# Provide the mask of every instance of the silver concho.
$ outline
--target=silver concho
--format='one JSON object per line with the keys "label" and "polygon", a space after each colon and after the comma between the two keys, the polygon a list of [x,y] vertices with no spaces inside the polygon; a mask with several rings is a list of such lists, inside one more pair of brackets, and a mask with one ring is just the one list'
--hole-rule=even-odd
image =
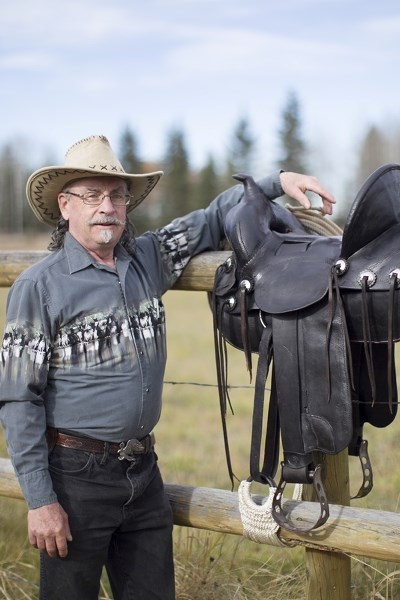
{"label": "silver concho", "polygon": [[236,298],[233,296],[229,296],[231,297],[227,298],[226,302],[228,310],[232,310],[236,307],[237,303]]}
{"label": "silver concho", "polygon": [[336,272],[337,270],[338,275],[342,275],[348,271],[349,266],[348,262],[344,259],[338,259],[335,264]]}
{"label": "silver concho", "polygon": [[241,289],[247,291],[245,292],[250,292],[252,289],[252,283],[247,279],[243,279],[239,284]]}
{"label": "silver concho", "polygon": [[225,269],[226,272],[230,272],[232,270],[233,266],[233,261],[232,257],[230,257],[225,261],[224,265]]}
{"label": "silver concho", "polygon": [[364,279],[366,279],[367,287],[370,288],[376,283],[377,277],[376,273],[375,273],[371,270],[367,269],[359,273],[358,281],[361,287]]}

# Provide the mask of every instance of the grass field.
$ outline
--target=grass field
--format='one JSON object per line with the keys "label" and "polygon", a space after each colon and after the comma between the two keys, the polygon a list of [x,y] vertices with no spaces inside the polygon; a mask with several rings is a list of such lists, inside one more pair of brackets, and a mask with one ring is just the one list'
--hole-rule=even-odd
{"label": "grass field", "polygon": [[[168,360],[162,417],[156,431],[160,466],[166,482],[230,489],[225,461],[215,376],[212,323],[206,295],[202,293],[170,291],[165,297],[168,329]],[[300,548],[283,549],[264,546],[237,537],[175,527],[175,548],[178,600],[245,600],[302,600],[305,596],[307,576],[304,559],[304,550]],[[0,502],[0,598],[19,600],[23,598],[33,599],[37,597],[37,552],[29,547],[26,540],[26,510],[23,502],[2,498]],[[399,510],[400,470],[396,468],[400,454],[399,443],[400,424],[396,423],[384,430],[366,429],[374,472],[375,487],[368,497],[354,505],[393,511]],[[229,417],[229,428],[234,469],[239,478],[247,478],[252,396],[242,354],[232,349],[230,353],[230,384],[237,387],[230,392],[236,414]],[[352,600],[394,600],[400,597],[400,576],[397,564],[352,559]],[[351,459],[351,488],[358,489],[360,475],[356,459]],[[6,290],[0,288],[0,323],[3,323]],[[109,598],[105,579],[101,598]],[[7,456],[4,444],[0,438],[0,455]],[[34,249],[44,249],[44,244],[36,244]]]}

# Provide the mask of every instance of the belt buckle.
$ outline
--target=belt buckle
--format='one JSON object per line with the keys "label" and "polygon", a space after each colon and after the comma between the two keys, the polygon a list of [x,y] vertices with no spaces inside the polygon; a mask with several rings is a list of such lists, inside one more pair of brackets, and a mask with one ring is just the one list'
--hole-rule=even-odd
{"label": "belt buckle", "polygon": [[129,461],[135,461],[135,454],[141,454],[145,451],[145,447],[143,443],[136,439],[130,439],[124,445],[124,442],[120,443],[120,447],[117,452],[119,461],[125,459]]}

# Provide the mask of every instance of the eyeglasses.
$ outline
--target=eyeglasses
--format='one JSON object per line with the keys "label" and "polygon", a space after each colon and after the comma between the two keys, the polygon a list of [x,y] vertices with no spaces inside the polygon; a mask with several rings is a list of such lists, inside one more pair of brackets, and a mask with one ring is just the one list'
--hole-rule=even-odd
{"label": "eyeglasses", "polygon": [[105,193],[97,191],[89,192],[82,194],[75,193],[71,191],[66,190],[62,193],[78,197],[87,205],[92,206],[97,206],[101,205],[105,198],[108,196],[114,206],[125,206],[129,205],[131,200],[133,196],[129,194],[125,194],[117,192]]}

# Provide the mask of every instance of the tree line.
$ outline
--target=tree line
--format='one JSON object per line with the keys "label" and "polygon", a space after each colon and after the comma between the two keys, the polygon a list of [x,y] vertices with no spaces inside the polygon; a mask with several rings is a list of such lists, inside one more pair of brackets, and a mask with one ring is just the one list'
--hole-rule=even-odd
{"label": "tree line", "polygon": [[[175,217],[195,209],[206,207],[217,194],[234,184],[232,174],[239,172],[253,173],[255,169],[257,149],[257,139],[252,130],[250,121],[245,117],[241,117],[233,129],[226,156],[220,165],[210,152],[202,168],[194,169],[191,164],[184,131],[178,128],[173,129],[167,134],[165,154],[161,160],[151,163],[141,160],[138,138],[133,128],[128,125],[121,131],[117,153],[125,170],[131,174],[162,169],[166,175],[142,205],[135,209],[134,222],[138,233],[161,226]],[[0,233],[48,232],[48,228],[40,224],[32,213],[25,196],[25,185],[31,171],[18,151],[17,145],[10,142],[0,149]],[[275,162],[276,167],[298,172],[314,172],[308,144],[304,137],[300,102],[295,92],[290,91],[280,116],[280,125],[277,132],[279,152]],[[393,156],[399,156],[400,137],[387,134],[373,125],[366,133],[359,152],[358,169],[354,175],[354,190],[376,168],[385,162],[393,161]],[[49,164],[55,164],[50,158]]]}

